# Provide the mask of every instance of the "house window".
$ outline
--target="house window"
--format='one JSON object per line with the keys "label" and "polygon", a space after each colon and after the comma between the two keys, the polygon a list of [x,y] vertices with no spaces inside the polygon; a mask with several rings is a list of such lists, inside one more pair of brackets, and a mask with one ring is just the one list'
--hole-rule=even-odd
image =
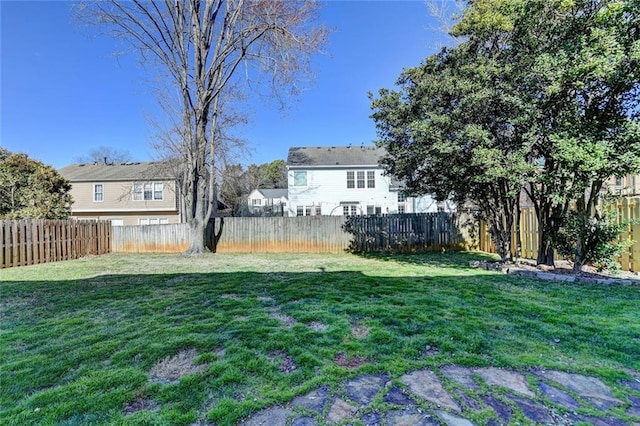
{"label": "house window", "polygon": [[358,209],[357,205],[343,205],[343,215],[346,216],[353,215],[357,215],[358,213]]}
{"label": "house window", "polygon": [[145,183],[144,186],[144,199],[145,201],[152,200],[153,196],[152,185],[149,183]]}
{"label": "house window", "polygon": [[402,192],[398,192],[397,195],[397,202],[400,203],[404,203],[406,200],[406,195]]}
{"label": "house window", "polygon": [[93,201],[96,202],[100,202],[104,201],[104,191],[103,184],[94,184],[93,193]]}
{"label": "house window", "polygon": [[163,183],[157,182],[155,183],[154,184],[154,192],[153,196],[154,200],[162,200],[163,198]]}
{"label": "house window", "polygon": [[347,187],[348,189],[352,189],[355,188],[355,172],[353,171],[347,171]]}
{"label": "house window", "polygon": [[167,224],[169,223],[167,218],[139,218],[138,220],[138,224],[141,225],[150,225]]}
{"label": "house window", "polygon": [[311,212],[312,208],[311,206],[306,206],[305,209],[305,215],[307,216],[311,216]]}
{"label": "house window", "polygon": [[623,185],[623,178],[619,177],[618,176],[615,180],[615,186],[618,187],[622,187]]}
{"label": "house window", "polygon": [[367,171],[367,187],[370,188],[375,188],[375,171]]}
{"label": "house window", "polygon": [[367,205],[367,215],[373,215],[375,211],[375,207],[372,205]]}
{"label": "house window", "polygon": [[296,215],[299,216],[303,216],[304,214],[304,206],[297,206],[296,209]]}
{"label": "house window", "polygon": [[294,186],[300,187],[307,186],[307,172],[305,171],[294,171]]}
{"label": "house window", "polygon": [[357,171],[357,188],[365,188],[365,172],[363,171]]}
{"label": "house window", "polygon": [[401,213],[405,213],[405,206],[403,204],[399,204],[401,205],[398,205],[398,213],[403,214]]}
{"label": "house window", "polygon": [[261,199],[254,199],[253,198],[252,203],[254,206],[258,206],[261,205]]}
{"label": "house window", "polygon": [[135,183],[134,186],[133,197],[134,201],[139,201],[143,200],[143,184]]}
{"label": "house window", "polygon": [[154,200],[159,201],[163,199],[163,183],[159,182],[153,183],[135,183],[133,193],[133,201],[149,201]]}

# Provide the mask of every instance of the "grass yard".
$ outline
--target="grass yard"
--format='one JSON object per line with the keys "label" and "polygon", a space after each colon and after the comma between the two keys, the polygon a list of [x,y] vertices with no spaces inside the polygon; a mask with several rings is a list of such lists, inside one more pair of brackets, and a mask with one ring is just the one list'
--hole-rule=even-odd
{"label": "grass yard", "polygon": [[618,381],[630,378],[630,370],[640,371],[640,286],[601,286],[537,281],[468,268],[468,260],[481,258],[482,254],[445,254],[367,257],[348,255],[217,255],[192,260],[176,255],[112,255],[0,271],[0,425],[49,424],[233,424],[264,407],[286,402],[324,383],[332,389],[357,374],[385,372],[393,379],[411,370],[449,364],[504,367],[523,371],[536,366],[598,376],[615,391]]}

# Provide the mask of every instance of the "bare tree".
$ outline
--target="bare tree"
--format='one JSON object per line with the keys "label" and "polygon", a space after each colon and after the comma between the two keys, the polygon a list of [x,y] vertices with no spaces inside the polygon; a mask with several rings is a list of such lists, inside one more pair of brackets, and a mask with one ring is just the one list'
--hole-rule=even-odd
{"label": "bare tree", "polygon": [[132,157],[129,151],[106,146],[100,146],[100,147],[90,150],[88,154],[86,155],[74,157],[74,161],[78,163],[95,163],[118,164],[132,161]]}
{"label": "bare tree", "polygon": [[327,36],[327,29],[321,25],[314,25],[320,5],[313,0],[199,0],[132,1],[108,0],[96,2],[86,2],[81,9],[81,15],[93,22],[104,24],[137,49],[143,60],[152,60],[152,65],[164,73],[170,93],[175,93],[175,108],[181,121],[172,130],[172,142],[179,142],[174,159],[179,169],[179,184],[185,210],[186,220],[190,227],[190,241],[189,254],[199,254],[206,250],[204,233],[209,219],[214,216],[217,201],[215,160],[218,156],[223,101],[228,88],[247,81],[267,81],[275,93],[298,93],[302,75],[310,72],[310,56],[319,50]]}
{"label": "bare tree", "polygon": [[439,26],[431,29],[447,34],[451,38],[454,45],[458,45],[462,42],[461,38],[453,34],[453,27],[459,14],[461,14],[469,0],[426,0],[425,3],[430,16],[431,16],[437,20]]}

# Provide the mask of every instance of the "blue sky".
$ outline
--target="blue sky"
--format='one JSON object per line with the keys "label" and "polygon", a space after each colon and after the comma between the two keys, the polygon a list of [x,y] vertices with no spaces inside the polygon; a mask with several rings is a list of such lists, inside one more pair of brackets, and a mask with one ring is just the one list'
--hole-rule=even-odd
{"label": "blue sky", "polygon": [[[151,144],[156,133],[148,118],[160,114],[149,84],[149,77],[134,55],[116,57],[115,53],[124,50],[120,42],[104,36],[92,36],[90,30],[72,19],[71,3],[62,1],[1,1],[0,2],[1,39],[0,146],[12,151],[25,152],[30,156],[58,168],[72,163],[74,158],[102,145],[129,151],[137,162],[155,158]],[[417,65],[447,41],[446,36],[433,29],[437,24],[429,15],[423,0],[411,1],[327,1],[320,19],[334,29],[325,48],[326,54],[314,57],[315,82],[282,112],[275,103],[249,98],[249,124],[235,132],[250,146],[251,154],[237,160],[242,164],[261,163],[285,158],[290,146],[331,146],[371,144],[376,137],[367,94],[384,87],[392,87],[403,68]]]}

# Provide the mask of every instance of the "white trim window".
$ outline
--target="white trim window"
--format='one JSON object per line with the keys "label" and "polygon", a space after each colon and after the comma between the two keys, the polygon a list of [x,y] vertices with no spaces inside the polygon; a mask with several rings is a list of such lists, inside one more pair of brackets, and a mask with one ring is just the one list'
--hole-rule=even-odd
{"label": "white trim window", "polygon": [[307,171],[294,171],[293,174],[293,183],[295,187],[306,187],[308,183],[307,182]]}
{"label": "white trim window", "polygon": [[355,172],[353,171],[347,171],[347,187],[348,189],[352,189],[355,188]]}
{"label": "white trim window", "polygon": [[366,171],[364,170],[360,170],[356,171],[346,171],[346,185],[347,189],[354,189],[375,188],[375,171],[371,170]]}
{"label": "white trim window", "polygon": [[158,225],[167,224],[169,223],[167,218],[139,218],[138,220],[138,224],[141,225]]}
{"label": "white trim window", "polygon": [[145,183],[134,183],[133,194],[133,201],[163,201],[163,182],[147,182]]}
{"label": "white trim window", "polygon": [[375,188],[375,171],[367,171],[367,187],[370,188]]}
{"label": "white trim window", "polygon": [[104,185],[100,183],[101,184],[94,184],[93,187],[93,201],[96,202],[103,202],[104,200]]}

